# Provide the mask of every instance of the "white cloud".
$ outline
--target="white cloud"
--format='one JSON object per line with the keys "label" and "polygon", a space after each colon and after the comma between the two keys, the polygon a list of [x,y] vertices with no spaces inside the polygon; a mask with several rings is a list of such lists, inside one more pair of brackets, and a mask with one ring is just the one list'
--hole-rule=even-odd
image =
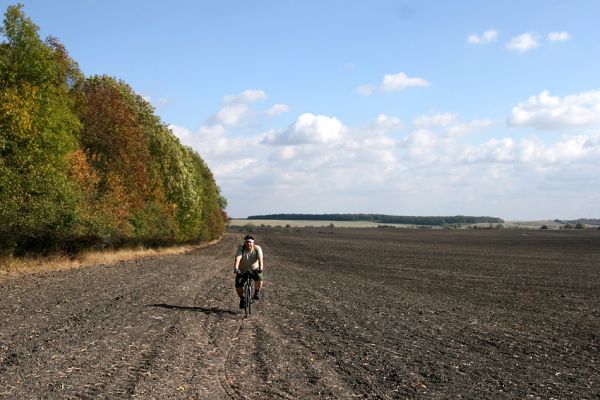
{"label": "white cloud", "polygon": [[223,124],[232,126],[240,124],[243,121],[251,116],[252,114],[247,104],[232,103],[224,106],[211,117],[210,121],[215,124]]}
{"label": "white cloud", "polygon": [[431,114],[417,117],[413,120],[413,125],[418,128],[423,128],[427,129],[432,128],[443,128],[442,133],[447,136],[452,136],[457,137],[479,132],[493,125],[493,121],[487,119],[477,120],[473,120],[466,123],[458,121],[458,115],[454,113],[447,112],[443,113]]}
{"label": "white cloud", "polygon": [[524,53],[537,47],[540,45],[539,40],[539,36],[533,33],[524,33],[520,35],[513,38],[506,46],[510,50],[516,51],[522,53]]}
{"label": "white cloud", "polygon": [[281,144],[294,144],[317,143],[326,143],[336,141],[341,139],[346,129],[342,123],[337,118],[306,113],[299,116],[296,121],[289,126],[286,130],[267,137],[264,143]]}
{"label": "white cloud", "polygon": [[499,163],[514,161],[515,159],[515,144],[512,138],[507,138],[497,139],[493,138],[487,142],[478,146],[467,146],[461,155],[460,160],[468,162],[501,162]]}
{"label": "white cloud", "polygon": [[424,129],[419,129],[414,131],[404,138],[402,145],[406,151],[408,156],[409,156],[415,161],[421,164],[435,162],[441,155],[442,149],[440,137],[431,131]]}
{"label": "white cloud", "polygon": [[265,114],[270,117],[276,116],[282,113],[289,112],[290,108],[284,104],[275,104],[265,111],[260,111],[252,104],[267,100],[267,96],[265,92],[261,90],[249,89],[237,95],[230,95],[224,96],[222,103],[222,107],[208,119],[209,124],[220,124],[233,127],[236,126],[242,126],[248,124],[254,120],[260,118],[261,114]]}
{"label": "white cloud", "polygon": [[600,153],[600,135],[590,136],[578,135],[574,137],[567,137],[549,146],[539,139],[526,138],[518,141],[511,138],[492,139],[487,142],[477,146],[467,146],[460,159],[462,161],[476,163],[509,163],[534,165],[538,168],[550,166],[554,164],[559,167],[567,163],[593,161]]}
{"label": "white cloud", "polygon": [[417,117],[413,120],[413,124],[417,127],[422,128],[426,128],[436,126],[447,126],[453,123],[457,120],[457,115],[454,113],[447,112],[445,113],[438,113],[434,115],[425,115]]}
{"label": "white cloud", "polygon": [[567,41],[571,39],[571,35],[567,32],[565,31],[561,31],[559,32],[552,32],[547,35],[547,40],[551,42],[562,42]]}
{"label": "white cloud", "polygon": [[267,112],[268,117],[273,117],[290,111],[290,107],[288,105],[284,104],[274,104]]}
{"label": "white cloud", "polygon": [[400,91],[410,87],[426,87],[430,85],[429,82],[421,78],[408,77],[404,72],[401,72],[396,74],[386,74],[383,79],[380,89],[383,91],[391,92],[394,91]]}
{"label": "white cloud", "polygon": [[415,77],[408,77],[403,71],[396,74],[385,74],[381,83],[378,87],[374,85],[370,84],[361,85],[356,89],[359,94],[366,96],[370,96],[377,90],[384,92],[392,92],[401,91],[411,87],[427,87],[431,84],[427,80]]}
{"label": "white cloud", "polygon": [[489,119],[477,119],[467,122],[469,123],[457,123],[456,125],[452,126],[447,129],[447,134],[450,136],[456,137],[469,135],[474,133],[478,133],[494,125],[494,121]]}
{"label": "white cloud", "polygon": [[267,99],[267,96],[265,92],[261,90],[248,89],[240,94],[236,95],[229,95],[224,97],[223,102],[226,104],[247,103],[251,103],[259,101],[263,101]]}
{"label": "white cloud", "polygon": [[401,119],[393,116],[389,116],[382,113],[378,115],[374,122],[367,128],[368,131],[372,131],[380,133],[385,133],[392,130],[399,130],[404,127],[404,125],[401,120]]}
{"label": "white cloud", "polygon": [[[293,120],[286,129],[257,130],[240,135],[237,127],[223,124],[207,125],[194,132],[182,127],[170,127],[183,143],[196,149],[208,163],[229,202],[229,212],[235,216],[275,212],[379,212],[395,214],[451,214],[455,213],[500,216],[548,212],[548,216],[558,217],[574,203],[589,204],[590,190],[582,190],[576,179],[583,179],[586,187],[595,187],[594,182],[600,184],[596,159],[600,158],[600,134],[564,135],[554,143],[534,137],[516,139],[501,133],[496,137],[477,144],[478,135],[489,129],[494,122],[486,119],[462,120],[457,113],[438,112],[416,117],[405,125],[398,117],[381,114],[362,126],[349,127],[336,117],[305,113]],[[549,107],[563,106],[567,98],[558,98],[547,95],[537,97],[534,109],[542,103]],[[581,194],[579,200],[564,196],[564,205],[557,200],[565,191]],[[591,102],[595,95],[573,97],[572,102]],[[266,112],[259,116],[268,121]],[[552,203],[541,200],[552,198]]]}
{"label": "white cloud", "polygon": [[518,103],[512,110],[511,114],[507,122],[509,126],[527,126],[539,130],[563,130],[572,128],[591,127],[600,127],[600,90],[565,96],[562,98],[558,96],[552,96],[548,91],[544,91],[537,96],[530,96],[527,101]]}
{"label": "white cloud", "polygon": [[168,127],[171,131],[177,138],[182,139],[190,136],[191,133],[189,129],[182,127],[181,127],[174,125],[169,125]]}
{"label": "white cloud", "polygon": [[468,36],[467,41],[468,43],[473,44],[481,45],[486,44],[497,41],[498,35],[498,31],[494,30],[486,30],[482,35],[472,34]]}

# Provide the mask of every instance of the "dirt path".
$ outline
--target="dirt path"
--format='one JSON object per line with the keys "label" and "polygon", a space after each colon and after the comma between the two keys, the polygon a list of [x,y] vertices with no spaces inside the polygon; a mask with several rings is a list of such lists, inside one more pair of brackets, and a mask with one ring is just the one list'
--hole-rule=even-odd
{"label": "dirt path", "polygon": [[234,304],[229,280],[224,280],[225,273],[230,271],[233,237],[226,237],[220,244],[185,255],[169,256],[105,266],[36,275],[2,282],[0,314],[4,316],[0,324],[0,397],[15,398],[67,397],[84,398],[182,398],[186,397],[211,398],[229,398],[233,391],[227,382],[224,359],[231,350],[234,339],[240,336],[244,325]]}
{"label": "dirt path", "polygon": [[268,281],[263,298],[251,319],[242,318],[232,288],[232,256],[241,235],[227,234],[219,244],[186,254],[8,279],[0,285],[0,398],[95,398],[260,399],[513,398],[598,398],[600,359],[600,233],[532,233],[524,236],[519,232],[435,232],[339,229],[320,231],[273,231],[255,234],[268,255]]}

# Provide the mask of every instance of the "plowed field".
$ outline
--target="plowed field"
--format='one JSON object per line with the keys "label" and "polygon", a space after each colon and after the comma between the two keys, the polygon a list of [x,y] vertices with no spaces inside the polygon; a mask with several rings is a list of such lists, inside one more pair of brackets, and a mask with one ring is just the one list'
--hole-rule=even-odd
{"label": "plowed field", "polygon": [[368,229],[282,229],[253,234],[266,253],[267,279],[263,296],[250,319],[244,318],[233,290],[233,253],[243,234],[228,234],[216,245],[181,255],[157,257],[115,264],[5,278],[0,284],[0,398],[71,398],[210,399],[456,399],[597,399],[600,393],[600,231],[438,230]]}

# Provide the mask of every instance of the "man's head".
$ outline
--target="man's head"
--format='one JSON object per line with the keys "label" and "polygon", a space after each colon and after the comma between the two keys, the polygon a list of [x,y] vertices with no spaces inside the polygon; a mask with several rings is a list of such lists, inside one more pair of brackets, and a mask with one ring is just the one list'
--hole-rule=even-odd
{"label": "man's head", "polygon": [[248,249],[252,249],[254,246],[254,239],[251,235],[247,235],[244,239],[244,246]]}

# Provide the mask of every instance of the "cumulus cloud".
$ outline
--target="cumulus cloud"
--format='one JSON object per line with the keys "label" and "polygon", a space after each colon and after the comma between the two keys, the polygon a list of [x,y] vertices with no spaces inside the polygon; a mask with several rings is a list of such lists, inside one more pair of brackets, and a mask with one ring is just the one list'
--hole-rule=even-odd
{"label": "cumulus cloud", "polygon": [[402,140],[402,146],[406,151],[408,156],[422,164],[425,163],[430,163],[436,161],[441,155],[442,147],[442,141],[440,137],[430,130],[424,129],[419,129],[412,132]]}
{"label": "cumulus cloud", "polygon": [[540,140],[529,138],[518,140],[510,138],[492,139],[485,143],[475,146],[467,146],[460,159],[462,161],[480,163],[520,163],[535,164],[541,166],[546,166],[556,163],[560,165],[578,160],[585,161],[591,161],[600,154],[600,146],[598,142],[599,135],[592,136],[579,135],[572,137],[567,137],[549,146]]}
{"label": "cumulus cloud", "polygon": [[209,118],[209,124],[222,124],[230,126],[234,126],[242,124],[253,117],[256,113],[250,108],[250,104],[268,99],[267,98],[265,91],[250,89],[236,95],[230,95],[224,96],[221,109],[219,110]]}
{"label": "cumulus cloud", "polygon": [[494,121],[489,119],[478,119],[463,123],[459,123],[455,125],[448,128],[446,133],[450,136],[457,137],[464,136],[483,131],[494,125]]}
{"label": "cumulus cloud", "polygon": [[218,111],[214,115],[210,117],[210,122],[214,124],[223,124],[232,126],[237,125],[249,118],[252,114],[251,110],[247,104],[232,103],[225,105]]}
{"label": "cumulus cloud", "polygon": [[[303,113],[289,123],[288,128],[244,130],[243,136],[235,125],[208,124],[195,131],[175,126],[169,127],[183,143],[197,150],[209,165],[229,202],[229,212],[235,216],[274,212],[376,212],[410,214],[470,213],[505,217],[512,210],[525,210],[525,206],[513,199],[535,199],[528,210],[539,210],[539,200],[548,197],[549,190],[556,199],[557,190],[578,193],[572,178],[585,176],[587,187],[598,181],[596,163],[600,153],[600,134],[582,134],[564,135],[554,142],[532,136],[516,139],[498,130],[493,121],[485,119],[462,120],[459,114],[449,112],[433,112],[405,122],[393,115],[380,114],[361,126],[349,126],[334,116]],[[592,109],[597,93],[575,95],[570,99],[553,97],[546,93],[518,105],[528,113],[541,110],[540,104],[553,109],[566,104],[585,104],[584,108]],[[540,122],[532,116],[520,122],[526,126],[533,126]],[[564,202],[572,208],[573,196]],[[261,116],[266,122],[270,121],[266,112]]]}
{"label": "cumulus cloud", "polygon": [[290,111],[290,107],[288,105],[284,104],[274,104],[267,112],[268,117],[273,117]]}
{"label": "cumulus cloud", "polygon": [[[506,43],[506,48],[514,52],[524,53],[541,46],[544,40],[541,36],[533,32],[527,32],[516,36]],[[498,30],[487,30],[481,34],[472,34],[467,37],[467,43],[475,45],[485,45],[497,41],[499,36]],[[546,35],[545,40],[552,43],[559,42],[564,42],[571,39],[571,35],[565,31],[553,31]]]}
{"label": "cumulus cloud", "polygon": [[571,35],[568,32],[564,31],[557,32],[559,31],[555,32],[552,32],[547,35],[547,40],[551,42],[562,42],[567,41],[571,39]]}
{"label": "cumulus cloud", "polygon": [[295,122],[290,125],[287,129],[279,133],[268,135],[265,139],[265,143],[278,144],[293,144],[316,143],[326,143],[335,141],[341,139],[346,129],[342,123],[337,118],[319,115],[315,115],[310,113],[306,113],[299,116]]}
{"label": "cumulus cloud", "polygon": [[184,127],[180,127],[175,125],[169,125],[168,127],[171,132],[179,139],[183,139],[190,136],[191,133],[190,130]]}
{"label": "cumulus cloud", "polygon": [[270,117],[274,117],[280,114],[285,113],[290,111],[289,106],[284,104],[275,104],[265,111],[261,111],[256,107],[255,103],[259,103],[268,99],[267,95],[263,90],[249,89],[237,95],[228,95],[223,97],[221,108],[208,118],[208,123],[212,125],[216,125],[220,124],[233,127],[247,124],[263,115]]}
{"label": "cumulus cloud", "polygon": [[413,125],[417,128],[423,129],[438,128],[442,128],[441,131],[445,136],[452,136],[456,137],[463,136],[473,133],[479,132],[493,125],[494,121],[487,119],[478,119],[467,122],[461,122],[455,113],[446,112],[442,113],[430,114],[417,117],[413,120]]}
{"label": "cumulus cloud", "polygon": [[400,91],[410,87],[426,87],[430,85],[430,83],[424,79],[421,78],[409,77],[403,72],[395,74],[386,74],[383,79],[381,86],[380,85],[381,90],[390,92],[393,91]]}
{"label": "cumulus cloud", "polygon": [[547,91],[544,91],[538,95],[529,97],[527,101],[518,103],[512,110],[511,114],[507,122],[509,126],[524,126],[531,127],[538,130],[563,130],[572,128],[591,127],[600,127],[600,91],[591,91],[563,97],[553,96]]}
{"label": "cumulus cloud", "polygon": [[226,104],[253,103],[259,101],[263,101],[267,99],[266,93],[261,90],[249,89],[237,95],[228,95],[224,97],[223,102]]}
{"label": "cumulus cloud", "polygon": [[405,72],[400,72],[396,74],[385,74],[380,85],[378,87],[371,84],[362,85],[357,88],[357,92],[363,95],[368,96],[372,95],[377,90],[384,92],[395,92],[404,90],[411,87],[426,87],[430,86],[430,82],[422,78],[414,77],[409,77]]}
{"label": "cumulus cloud", "polygon": [[524,53],[540,46],[539,36],[533,33],[524,33],[513,38],[506,46],[510,50],[515,51],[520,53]]}
{"label": "cumulus cloud", "polygon": [[382,113],[378,115],[376,119],[366,128],[366,131],[381,133],[386,133],[390,131],[394,131],[402,129],[404,125],[400,118],[392,116],[387,115]]}
{"label": "cumulus cloud", "polygon": [[495,30],[486,30],[483,34],[479,35],[475,34],[468,35],[467,42],[471,44],[482,45],[497,41],[499,32]]}
{"label": "cumulus cloud", "polygon": [[445,113],[437,113],[433,115],[425,115],[414,118],[413,123],[416,127],[421,128],[427,128],[435,126],[448,126],[453,123],[457,121],[457,115],[454,113],[447,112]]}

